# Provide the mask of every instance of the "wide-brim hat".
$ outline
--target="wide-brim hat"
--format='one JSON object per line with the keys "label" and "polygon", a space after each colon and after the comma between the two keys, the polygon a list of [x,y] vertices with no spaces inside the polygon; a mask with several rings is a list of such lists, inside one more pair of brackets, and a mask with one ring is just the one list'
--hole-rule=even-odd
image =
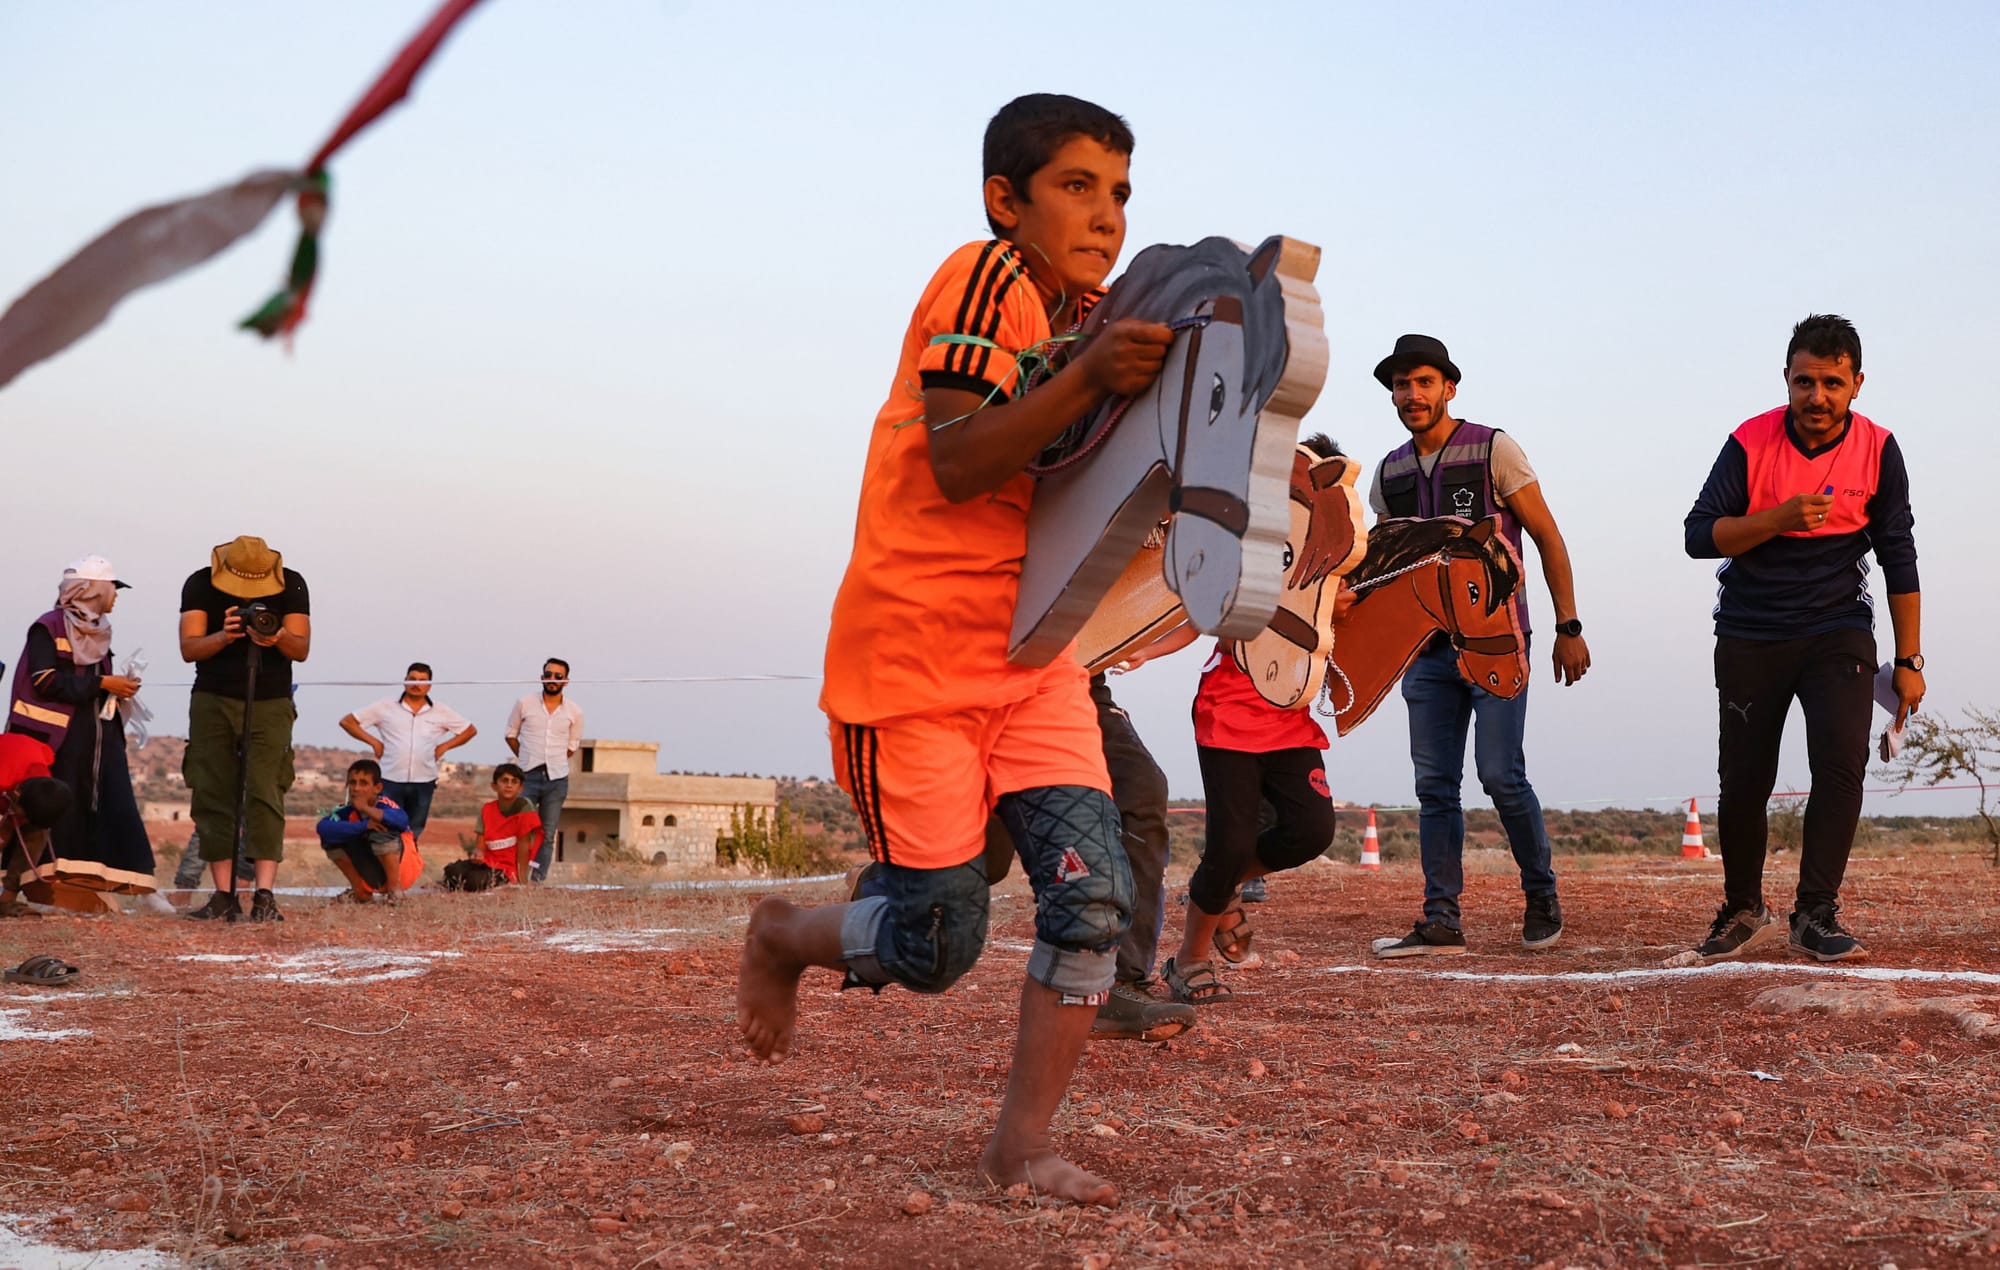
{"label": "wide-brim hat", "polygon": [[1373,376],[1386,388],[1391,388],[1394,374],[1420,366],[1432,366],[1438,369],[1449,382],[1458,383],[1462,379],[1459,370],[1451,360],[1445,345],[1434,337],[1420,334],[1405,334],[1398,339],[1391,354],[1378,363]]}
{"label": "wide-brim hat", "polygon": [[125,589],[129,585],[118,578],[117,571],[104,556],[92,554],[73,562],[64,569],[64,581],[73,579],[110,582],[116,589]]}
{"label": "wide-brim hat", "polygon": [[211,559],[211,581],[216,588],[226,594],[242,599],[258,599],[280,594],[284,589],[282,556],[257,536],[240,536],[231,542],[214,547]]}

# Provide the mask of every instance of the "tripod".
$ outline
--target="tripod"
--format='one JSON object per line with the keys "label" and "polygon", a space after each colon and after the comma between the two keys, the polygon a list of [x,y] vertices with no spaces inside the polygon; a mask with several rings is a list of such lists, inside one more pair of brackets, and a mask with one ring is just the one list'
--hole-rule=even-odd
{"label": "tripod", "polygon": [[261,647],[253,639],[247,647],[247,669],[243,724],[238,738],[239,786],[237,793],[235,834],[229,868],[229,892],[230,902],[226,919],[233,923],[240,917],[238,864],[247,848],[247,818],[250,748]]}

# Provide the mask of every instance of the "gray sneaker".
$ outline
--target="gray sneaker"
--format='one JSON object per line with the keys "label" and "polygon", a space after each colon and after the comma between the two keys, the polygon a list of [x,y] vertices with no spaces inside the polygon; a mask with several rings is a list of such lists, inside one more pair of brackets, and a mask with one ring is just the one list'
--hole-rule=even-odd
{"label": "gray sneaker", "polygon": [[1813,958],[1821,963],[1866,958],[1867,950],[1857,938],[1840,926],[1834,906],[1822,904],[1808,910],[1793,912],[1789,922],[1789,946],[1791,950]]}
{"label": "gray sneaker", "polygon": [[1138,984],[1118,983],[1113,986],[1104,1004],[1099,1008],[1091,1029],[1093,1036],[1117,1039],[1134,1039],[1152,1042],[1165,1041],[1190,1029],[1195,1025],[1196,1012],[1193,1006],[1154,998]]}
{"label": "gray sneaker", "polygon": [[1705,964],[1742,956],[1777,939],[1782,933],[1773,923],[1767,907],[1760,903],[1754,910],[1725,903],[1718,910],[1707,938],[1695,950]]}
{"label": "gray sneaker", "polygon": [[1399,939],[1383,938],[1373,941],[1372,951],[1378,958],[1398,958],[1425,955],[1463,955],[1466,951],[1466,944],[1462,932],[1439,921],[1433,920],[1417,922],[1409,934]]}

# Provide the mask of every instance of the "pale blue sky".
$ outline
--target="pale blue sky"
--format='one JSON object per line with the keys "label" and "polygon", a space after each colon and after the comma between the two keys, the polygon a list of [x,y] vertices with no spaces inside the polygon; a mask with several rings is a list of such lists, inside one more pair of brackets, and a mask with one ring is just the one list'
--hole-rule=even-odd
{"label": "pale blue sky", "polygon": [[[1714,787],[1709,565],[1682,556],[1680,522],[1728,430],[1780,401],[1788,326],[1809,310],[1850,315],[1866,342],[1864,410],[1902,438],[1915,490],[1933,707],[2000,703],[1984,486],[2000,457],[1979,389],[1996,343],[2000,11],[1986,4],[1147,6],[1025,10],[1004,23],[971,5],[572,5],[490,0],[442,51],[408,103],[339,159],[321,286],[293,357],[231,329],[279,280],[296,228],[288,209],[218,262],[131,300],[94,336],[0,392],[7,550],[0,554],[0,627],[26,629],[69,557],[102,551],[136,584],[116,614],[120,648],[146,647],[155,681],[186,679],[173,651],[179,583],[220,540],[263,534],[315,591],[313,678],[389,677],[423,657],[445,678],[530,677],[545,654],[569,656],[579,677],[818,672],[829,606],[846,557],[864,441],[916,294],[946,252],[979,236],[979,134],[992,110],[1020,91],[1075,91],[1125,113],[1137,134],[1129,245],[1282,232],[1319,243],[1332,369],[1310,423],[1373,465],[1403,434],[1368,369],[1405,330],[1445,338],[1465,374],[1457,413],[1508,429],[1524,443],[1572,549],[1595,668],[1580,687],[1555,688],[1539,648],[1528,747],[1531,774],[1548,803],[1683,796]],[[338,5],[69,3],[0,8],[0,298],[10,298],[123,214],[308,154],[431,4],[359,0]],[[814,684],[576,688],[594,735],[659,739],[667,766],[804,774],[830,770]],[[1191,651],[1117,685],[1181,797],[1200,795],[1186,710],[1202,654]],[[1335,794],[1387,804],[1412,796],[1402,709],[1394,697],[1330,758]],[[300,739],[327,744],[367,690],[304,689]],[[496,759],[509,689],[440,689],[487,731],[467,757]],[[184,727],[184,689],[148,691],[165,731]],[[1781,779],[1806,777],[1797,716]],[[1550,604],[1532,560],[1536,621],[1546,631]]]}

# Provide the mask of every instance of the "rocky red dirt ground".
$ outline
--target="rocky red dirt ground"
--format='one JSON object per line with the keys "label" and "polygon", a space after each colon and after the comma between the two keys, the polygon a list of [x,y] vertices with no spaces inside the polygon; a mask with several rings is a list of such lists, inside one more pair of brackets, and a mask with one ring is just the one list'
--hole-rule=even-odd
{"label": "rocky red dirt ground", "polygon": [[[1965,856],[1856,859],[1844,914],[1872,948],[1871,970],[1918,967],[1942,978],[1872,979],[1820,972],[1778,951],[1767,965],[1711,973],[1652,974],[1707,926],[1719,866],[1633,858],[1564,861],[1565,937],[1541,955],[1518,950],[1519,894],[1496,860],[1475,869],[1465,905],[1473,956],[1388,964],[1370,960],[1368,940],[1407,928],[1421,882],[1407,865],[1372,874],[1328,863],[1276,880],[1259,920],[1261,966],[1228,974],[1239,995],[1170,1044],[1093,1043],[1057,1125],[1060,1147],[1123,1188],[1114,1210],[1079,1209],[991,1191],[973,1171],[1005,1074],[1031,909],[1017,877],[997,899],[988,955],[950,995],[838,993],[831,973],[808,978],[795,1056],[775,1069],[753,1064],[735,1038],[735,942],[758,892],[549,892],[416,896],[395,912],[291,899],[284,925],[215,927],[153,917],[0,920],[0,960],[48,951],[84,967],[67,990],[0,989],[0,1214],[20,1236],[71,1248],[158,1248],[170,1264],[380,1266],[968,1265],[973,1266],[1885,1266],[2000,1264],[2000,1035],[2000,912],[1992,869]],[[1774,897],[1791,889],[1782,861],[1768,879]]]}

